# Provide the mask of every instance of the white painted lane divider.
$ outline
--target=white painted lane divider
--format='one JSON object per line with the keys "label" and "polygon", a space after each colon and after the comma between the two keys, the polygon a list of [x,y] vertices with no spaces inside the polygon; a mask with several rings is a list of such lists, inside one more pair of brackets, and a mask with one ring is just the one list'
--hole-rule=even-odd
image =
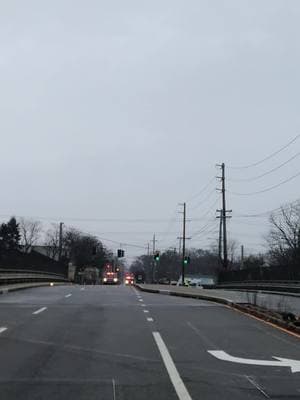
{"label": "white painted lane divider", "polygon": [[0,327],[0,334],[7,330],[7,327]]}
{"label": "white painted lane divider", "polygon": [[192,400],[192,399],[183,382],[179,374],[171,356],[159,332],[153,332],[154,338],[159,350],[165,366],[178,397],[181,400]]}
{"label": "white painted lane divider", "polygon": [[142,307],[146,307],[146,305],[145,304],[141,304]]}
{"label": "white painted lane divider", "polygon": [[227,361],[235,363],[250,365],[263,366],[288,367],[291,368],[292,373],[300,372],[300,360],[289,359],[278,357],[272,357],[278,361],[270,360],[271,361],[265,360],[248,359],[244,358],[234,357],[223,351],[208,351],[211,355],[222,361]]}
{"label": "white painted lane divider", "polygon": [[144,313],[149,313],[149,311],[147,310],[143,310]]}
{"label": "white painted lane divider", "polygon": [[148,322],[153,322],[153,318],[150,317],[148,318],[147,319]]}
{"label": "white painted lane divider", "polygon": [[72,294],[69,294],[65,295],[65,298],[68,298],[72,296]]}
{"label": "white painted lane divider", "polygon": [[37,310],[38,311],[33,312],[33,315],[36,315],[46,310],[47,308],[48,307],[43,307]]}
{"label": "white painted lane divider", "polygon": [[143,302],[143,299],[139,299],[140,302]]}

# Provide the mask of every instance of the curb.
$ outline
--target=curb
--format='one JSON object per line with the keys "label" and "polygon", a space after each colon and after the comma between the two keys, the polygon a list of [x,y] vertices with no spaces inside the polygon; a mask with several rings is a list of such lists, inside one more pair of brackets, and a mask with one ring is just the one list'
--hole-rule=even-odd
{"label": "curb", "polygon": [[300,336],[300,328],[290,323],[281,320],[261,311],[255,310],[251,310],[241,304],[235,303],[233,301],[223,298],[219,298],[211,296],[202,295],[176,292],[164,290],[162,291],[158,289],[150,289],[144,288],[137,284],[135,284],[135,287],[140,290],[145,292],[163,294],[168,294],[172,296],[191,298],[205,300],[210,301],[228,306],[243,313],[257,318],[268,323],[270,323],[280,328]]}

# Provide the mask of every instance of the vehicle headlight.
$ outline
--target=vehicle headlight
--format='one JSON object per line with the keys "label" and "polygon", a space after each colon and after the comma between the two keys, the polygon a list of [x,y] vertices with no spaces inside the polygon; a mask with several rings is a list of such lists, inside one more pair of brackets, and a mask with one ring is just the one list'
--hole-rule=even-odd
{"label": "vehicle headlight", "polygon": [[114,278],[113,280],[114,282],[118,282],[118,278]]}
{"label": "vehicle headlight", "polygon": [[54,286],[54,283],[52,282],[51,281],[50,286]]}
{"label": "vehicle headlight", "polygon": [[125,284],[128,284],[130,282],[127,280],[125,280]]}
{"label": "vehicle headlight", "polygon": [[103,278],[103,282],[107,282],[107,278]]}

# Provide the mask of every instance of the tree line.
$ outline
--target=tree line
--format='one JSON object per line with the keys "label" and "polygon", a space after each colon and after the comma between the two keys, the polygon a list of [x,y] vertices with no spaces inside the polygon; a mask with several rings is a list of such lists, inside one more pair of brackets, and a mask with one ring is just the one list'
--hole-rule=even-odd
{"label": "tree line", "polygon": [[[110,262],[113,258],[112,252],[107,248],[103,244],[97,237],[83,232],[77,229],[70,227],[64,227],[60,244],[60,239],[59,224],[52,224],[50,228],[44,232],[42,222],[32,219],[21,218],[17,220],[15,217],[11,217],[8,222],[5,222],[0,225],[0,255],[6,253],[17,251],[27,254],[31,252],[38,244],[44,247],[46,255],[52,259],[65,264],[71,262],[76,266],[80,268],[87,266],[103,267],[105,263]],[[60,245],[62,250],[60,261],[59,259]]]}

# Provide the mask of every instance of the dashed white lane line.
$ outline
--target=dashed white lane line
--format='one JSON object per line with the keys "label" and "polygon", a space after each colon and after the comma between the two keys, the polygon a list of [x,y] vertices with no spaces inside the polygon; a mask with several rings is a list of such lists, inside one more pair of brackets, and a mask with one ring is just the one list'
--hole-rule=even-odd
{"label": "dashed white lane line", "polygon": [[72,294],[69,294],[65,295],[65,298],[68,298],[72,296]]}
{"label": "dashed white lane line", "polygon": [[144,313],[149,313],[149,311],[147,310],[143,310]]}
{"label": "dashed white lane line", "polygon": [[0,334],[7,330],[7,327],[0,327]]}
{"label": "dashed white lane line", "polygon": [[142,307],[146,307],[146,305],[145,304],[141,304]]}
{"label": "dashed white lane line", "polygon": [[153,322],[153,318],[150,317],[148,318],[147,319],[148,322]]}
{"label": "dashed white lane line", "polygon": [[168,372],[171,381],[174,387],[178,397],[181,400],[192,400],[192,399],[179,374],[170,354],[159,332],[153,332],[154,338],[159,350],[165,366]]}
{"label": "dashed white lane line", "polygon": [[47,308],[48,307],[43,307],[39,309],[32,313],[34,315],[36,315],[46,310]]}
{"label": "dashed white lane line", "polygon": [[139,299],[140,302],[143,302],[143,299]]}
{"label": "dashed white lane line", "polygon": [[85,290],[85,288],[80,288],[81,291]]}

